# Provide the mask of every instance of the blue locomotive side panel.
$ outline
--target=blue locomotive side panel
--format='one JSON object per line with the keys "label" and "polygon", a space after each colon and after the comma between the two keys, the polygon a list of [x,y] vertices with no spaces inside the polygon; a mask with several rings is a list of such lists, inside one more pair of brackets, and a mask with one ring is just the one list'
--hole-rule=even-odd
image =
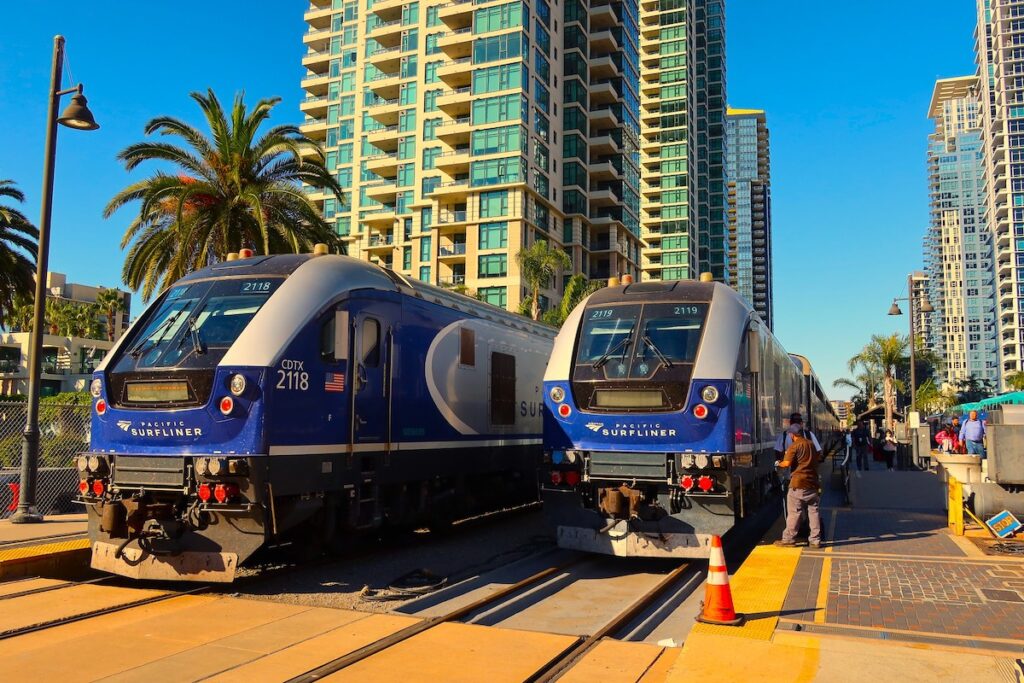
{"label": "blue locomotive side panel", "polygon": [[231,581],[237,568],[267,542],[290,539],[315,548],[384,524],[431,524],[537,498],[536,473],[541,457],[540,386],[554,331],[500,310],[346,257],[274,256],[224,263],[188,276],[160,296],[110,353],[94,374],[92,450],[80,459],[82,500],[88,510],[95,568],[138,578]]}

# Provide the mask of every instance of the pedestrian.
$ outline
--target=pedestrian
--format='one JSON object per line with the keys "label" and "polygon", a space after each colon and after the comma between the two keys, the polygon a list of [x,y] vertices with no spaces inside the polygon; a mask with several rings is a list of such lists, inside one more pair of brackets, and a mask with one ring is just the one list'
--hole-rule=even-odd
{"label": "pedestrian", "polygon": [[893,470],[894,460],[897,449],[897,443],[892,429],[886,431],[882,448],[888,472]]}
{"label": "pedestrian", "polygon": [[950,428],[952,432],[957,438],[955,443],[951,444],[951,448],[950,453],[964,454],[967,452],[965,446],[959,436],[962,427],[961,422],[959,417],[953,417]]}
{"label": "pedestrian", "polygon": [[976,410],[970,410],[968,419],[963,425],[959,434],[960,440],[965,443],[968,455],[977,455],[984,459],[986,458],[984,439],[986,432],[984,423],[978,419],[978,414]]}
{"label": "pedestrian", "polygon": [[817,469],[821,461],[820,453],[806,436],[799,424],[791,424],[787,431],[792,440],[781,461],[777,462],[776,466],[790,468],[791,474],[787,496],[787,512],[786,527],[781,540],[775,543],[780,546],[791,547],[796,545],[796,535],[805,517],[810,528],[808,542],[811,548],[821,548],[820,493],[820,481]]}
{"label": "pedestrian", "polygon": [[856,468],[860,470],[869,470],[867,453],[870,443],[870,437],[865,422],[861,421],[853,432],[852,437],[854,447],[856,454]]}
{"label": "pedestrian", "polygon": [[852,428],[847,428],[844,432],[845,456],[842,465],[844,467],[848,467],[852,451],[853,441],[852,432]]}
{"label": "pedestrian", "polygon": [[[801,412],[795,412],[791,414],[789,427],[798,426],[801,433],[805,434],[812,444],[819,458],[823,456],[820,444],[814,433],[810,430],[804,428],[802,416]],[[776,459],[781,459],[786,451],[793,442],[791,432],[787,429],[777,436],[775,445]]]}

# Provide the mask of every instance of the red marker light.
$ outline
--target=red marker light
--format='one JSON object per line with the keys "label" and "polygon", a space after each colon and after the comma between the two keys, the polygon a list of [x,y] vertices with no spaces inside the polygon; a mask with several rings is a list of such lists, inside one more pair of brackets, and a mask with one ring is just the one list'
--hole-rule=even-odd
{"label": "red marker light", "polygon": [[104,415],[107,409],[107,405],[104,399],[98,399],[96,402],[95,407],[97,414],[101,416]]}
{"label": "red marker light", "polygon": [[562,473],[559,471],[552,471],[550,476],[552,485],[560,485],[562,482]]}
{"label": "red marker light", "polygon": [[565,483],[570,486],[576,486],[580,481],[580,476],[578,472],[574,471],[567,471],[564,476]]}
{"label": "red marker light", "polygon": [[707,418],[708,414],[708,408],[703,404],[698,404],[693,411],[694,416],[702,420]]}
{"label": "red marker light", "polygon": [[95,496],[102,496],[105,490],[105,486],[103,480],[99,479],[95,479],[92,485],[92,490]]}
{"label": "red marker light", "polygon": [[83,495],[87,495],[89,491],[89,483],[85,480],[81,480],[79,485],[80,493]]}
{"label": "red marker light", "polygon": [[209,501],[212,496],[212,492],[211,488],[209,484],[203,483],[198,488],[197,494],[200,500],[205,503]]}
{"label": "red marker light", "polygon": [[241,248],[238,253],[240,259],[252,258],[255,254],[254,250],[247,248]]}
{"label": "red marker light", "polygon": [[233,412],[234,406],[234,400],[230,397],[223,397],[220,401],[219,406],[220,412],[225,415],[229,415]]}
{"label": "red marker light", "polygon": [[218,503],[223,503],[237,496],[239,492],[238,486],[234,484],[217,484],[214,490],[214,496]]}
{"label": "red marker light", "polygon": [[695,483],[693,477],[690,475],[684,475],[680,481],[680,486],[687,491],[689,491],[693,489]]}
{"label": "red marker light", "polygon": [[565,418],[569,417],[572,411],[571,407],[567,404],[561,404],[558,408],[558,412],[561,417]]}
{"label": "red marker light", "polygon": [[714,481],[712,477],[706,475],[702,475],[698,481],[698,486],[702,491],[707,492],[711,491],[714,485]]}

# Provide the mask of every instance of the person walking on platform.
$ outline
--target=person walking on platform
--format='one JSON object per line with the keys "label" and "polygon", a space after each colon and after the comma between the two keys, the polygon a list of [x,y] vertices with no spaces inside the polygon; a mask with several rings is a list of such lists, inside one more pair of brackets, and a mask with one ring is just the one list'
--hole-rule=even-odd
{"label": "person walking on platform", "polygon": [[979,420],[977,411],[973,410],[969,414],[968,419],[963,425],[960,431],[960,440],[966,444],[967,453],[971,455],[979,455],[983,460],[986,456],[984,443],[984,439],[986,431],[984,423]]}
{"label": "person walking on platform", "polygon": [[855,430],[853,431],[852,438],[856,454],[856,468],[860,470],[869,470],[868,459],[868,451],[870,444],[870,436],[868,431],[864,422],[860,422]]}
{"label": "person walking on platform", "polygon": [[795,539],[805,515],[810,528],[809,541],[810,548],[821,548],[820,493],[820,481],[818,473],[818,466],[821,462],[820,453],[811,440],[805,436],[800,424],[791,424],[787,432],[792,438],[792,442],[785,452],[783,460],[775,464],[779,467],[790,468],[791,474],[786,503],[787,511],[786,527],[781,540],[775,543],[780,546],[791,547],[796,545]]}
{"label": "person walking on platform", "polygon": [[892,429],[886,431],[882,448],[888,472],[893,470],[895,456],[897,451],[897,443]]}

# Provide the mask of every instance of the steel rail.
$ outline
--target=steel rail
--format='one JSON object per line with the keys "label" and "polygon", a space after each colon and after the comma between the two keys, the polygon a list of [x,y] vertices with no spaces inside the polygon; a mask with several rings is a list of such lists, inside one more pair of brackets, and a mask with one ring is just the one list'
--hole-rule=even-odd
{"label": "steel rail", "polygon": [[0,596],[0,601],[41,593],[53,591],[76,586],[96,584],[111,580],[115,577],[112,576],[105,576],[101,577],[82,581],[66,581],[63,583],[1,595]]}
{"label": "steel rail", "polygon": [[602,628],[563,651],[526,680],[527,683],[550,683],[558,678],[572,667],[581,658],[602,640],[620,631],[629,624],[648,607],[666,590],[678,581],[685,572],[692,567],[692,563],[686,562],[677,567],[668,574],[655,586],[640,598],[605,624]]}
{"label": "steel rail", "polygon": [[443,615],[423,620],[347,654],[327,662],[298,676],[288,679],[287,683],[310,683],[328,676],[441,624],[457,620],[495,603],[521,590],[558,574],[570,567],[583,561],[586,557],[577,557],[569,561],[546,569]]}

